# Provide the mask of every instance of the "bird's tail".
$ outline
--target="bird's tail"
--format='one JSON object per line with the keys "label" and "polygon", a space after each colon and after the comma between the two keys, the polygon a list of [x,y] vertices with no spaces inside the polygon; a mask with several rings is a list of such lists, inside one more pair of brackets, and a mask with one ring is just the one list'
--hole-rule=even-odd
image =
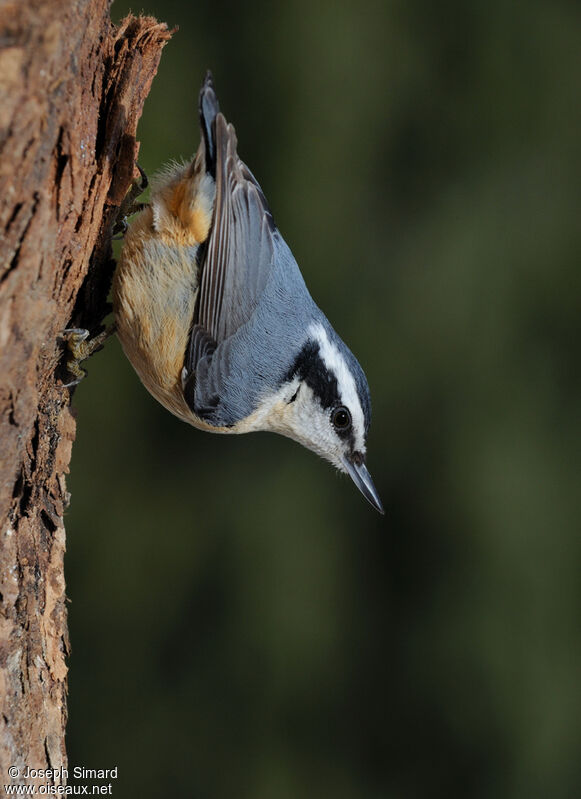
{"label": "bird's tail", "polygon": [[215,180],[216,177],[216,142],[215,123],[216,117],[219,112],[219,105],[214,88],[212,73],[208,69],[199,96],[199,109],[200,125],[205,146],[206,171],[210,173]]}

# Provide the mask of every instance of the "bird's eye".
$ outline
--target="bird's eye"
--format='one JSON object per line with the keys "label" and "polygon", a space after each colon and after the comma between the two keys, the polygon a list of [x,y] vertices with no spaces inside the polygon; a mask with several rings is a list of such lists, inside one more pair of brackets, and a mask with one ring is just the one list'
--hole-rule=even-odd
{"label": "bird's eye", "polygon": [[348,409],[343,406],[341,406],[333,410],[331,417],[331,422],[337,431],[345,431],[349,429],[351,425],[351,415]]}

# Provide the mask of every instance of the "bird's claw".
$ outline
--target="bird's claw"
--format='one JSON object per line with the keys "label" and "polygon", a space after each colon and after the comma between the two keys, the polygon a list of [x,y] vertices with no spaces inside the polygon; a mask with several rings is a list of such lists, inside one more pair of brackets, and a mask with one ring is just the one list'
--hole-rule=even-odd
{"label": "bird's claw", "polygon": [[137,203],[136,200],[145,190],[149,184],[147,176],[145,172],[137,162],[136,167],[140,175],[139,179],[133,181],[131,187],[120,206],[113,229],[113,240],[119,240],[123,238],[128,228],[127,218],[130,216],[143,210],[147,207],[148,203]]}
{"label": "bird's claw", "polygon": [[71,388],[77,385],[87,374],[80,364],[95,352],[103,347],[105,340],[115,331],[115,325],[107,328],[92,338],[89,338],[89,330],[82,328],[68,328],[63,331],[61,338],[66,344],[68,355],[66,362],[66,370],[75,378],[67,383],[63,383],[63,388]]}

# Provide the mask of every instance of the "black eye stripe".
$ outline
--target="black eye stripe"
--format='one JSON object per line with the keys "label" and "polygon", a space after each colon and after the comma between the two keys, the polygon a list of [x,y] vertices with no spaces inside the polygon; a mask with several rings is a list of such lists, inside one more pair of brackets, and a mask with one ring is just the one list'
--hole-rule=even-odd
{"label": "black eye stripe", "polygon": [[300,384],[292,396],[289,400],[287,404],[289,404],[293,403],[296,399],[298,395],[300,387]]}
{"label": "black eye stripe", "polygon": [[[333,371],[325,366],[321,356],[319,343],[311,338],[306,341],[298,354],[286,372],[282,375],[279,385],[292,381],[294,377],[298,377],[310,387],[318,398],[322,407],[326,409],[330,409],[340,404],[341,400],[338,390],[338,381]],[[358,362],[350,351],[339,340],[339,350],[355,382],[357,395],[363,416],[363,428],[366,436],[371,422],[371,406],[366,378]],[[337,338],[335,333],[329,330],[332,342]]]}
{"label": "black eye stripe", "polygon": [[309,340],[303,347],[291,368],[284,377],[283,381],[290,381],[296,376],[307,384],[318,398],[323,408],[331,408],[337,405],[339,401],[337,380],[335,374],[327,368],[321,357],[318,343]]}

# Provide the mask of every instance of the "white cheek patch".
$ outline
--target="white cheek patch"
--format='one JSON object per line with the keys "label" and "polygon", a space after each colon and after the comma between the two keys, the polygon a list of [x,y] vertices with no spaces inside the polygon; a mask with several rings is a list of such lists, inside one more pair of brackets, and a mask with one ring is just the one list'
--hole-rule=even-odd
{"label": "white cheek patch", "polygon": [[337,445],[336,439],[330,426],[328,413],[322,409],[311,388],[303,383],[291,414],[293,433],[292,437],[308,448],[337,465],[339,461],[339,451],[335,452]]}
{"label": "white cheek patch", "polygon": [[342,354],[338,349],[329,339],[325,328],[320,324],[314,324],[309,329],[308,333],[319,345],[321,358],[327,368],[336,376],[339,395],[342,403],[351,411],[356,450],[365,453],[365,420],[355,381]]}
{"label": "white cheek patch", "polygon": [[[236,424],[232,432],[243,433],[261,430],[274,432],[292,439],[329,461],[337,468],[344,471],[341,459],[341,448],[329,422],[328,412],[322,409],[311,388],[297,378],[291,383],[287,383],[276,392],[263,398],[257,409],[247,418]],[[297,398],[291,403],[290,400],[300,385],[300,389]]]}

